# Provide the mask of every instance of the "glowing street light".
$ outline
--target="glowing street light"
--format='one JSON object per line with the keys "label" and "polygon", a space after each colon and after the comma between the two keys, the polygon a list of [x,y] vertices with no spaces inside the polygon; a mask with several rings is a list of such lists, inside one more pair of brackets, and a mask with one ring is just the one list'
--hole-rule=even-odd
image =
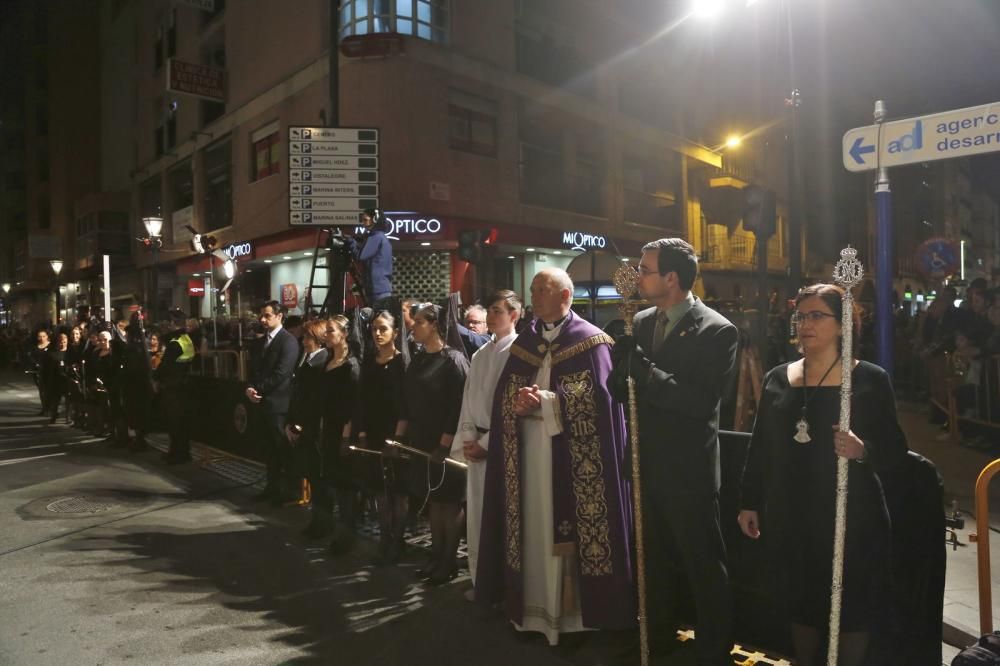
{"label": "glowing street light", "polygon": [[692,10],[692,14],[703,19],[711,19],[717,17],[723,10],[725,6],[725,0],[694,0]]}
{"label": "glowing street light", "polygon": [[59,259],[52,259],[49,263],[56,276],[58,276],[63,268],[64,262]]}
{"label": "glowing street light", "polygon": [[739,135],[733,134],[728,136],[725,142],[725,146],[730,149],[734,149],[739,147],[742,143],[742,139]]}

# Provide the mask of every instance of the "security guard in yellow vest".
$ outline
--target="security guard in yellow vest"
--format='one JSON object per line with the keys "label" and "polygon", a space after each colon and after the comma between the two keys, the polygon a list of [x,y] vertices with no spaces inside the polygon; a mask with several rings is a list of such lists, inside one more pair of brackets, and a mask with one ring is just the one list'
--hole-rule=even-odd
{"label": "security guard in yellow vest", "polygon": [[163,359],[153,375],[159,387],[164,417],[170,440],[170,448],[163,458],[170,464],[180,464],[190,461],[190,422],[193,416],[189,408],[187,378],[191,364],[196,355],[197,343],[186,330],[184,313],[176,310],[172,315],[172,320],[177,328],[168,337]]}

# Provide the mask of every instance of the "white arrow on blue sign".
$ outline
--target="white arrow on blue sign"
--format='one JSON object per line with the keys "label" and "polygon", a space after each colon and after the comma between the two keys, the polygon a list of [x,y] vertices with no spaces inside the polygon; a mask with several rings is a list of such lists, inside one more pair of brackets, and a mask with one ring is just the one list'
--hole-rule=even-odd
{"label": "white arrow on blue sign", "polygon": [[1000,151],[1000,102],[961,109],[852,129],[845,133],[842,141],[844,166],[848,171],[861,172],[883,167],[891,167]]}

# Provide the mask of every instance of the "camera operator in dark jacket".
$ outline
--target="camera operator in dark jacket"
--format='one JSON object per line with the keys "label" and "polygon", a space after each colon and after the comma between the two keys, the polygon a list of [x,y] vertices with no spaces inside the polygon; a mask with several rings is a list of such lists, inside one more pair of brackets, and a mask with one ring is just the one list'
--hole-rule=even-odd
{"label": "camera operator in dark jacket", "polygon": [[388,226],[382,211],[375,209],[365,209],[360,216],[365,230],[361,237],[345,239],[352,256],[362,264],[364,271],[364,287],[368,305],[376,312],[387,308],[387,299],[391,296],[392,290],[391,280],[393,267],[393,253],[390,241],[386,234]]}

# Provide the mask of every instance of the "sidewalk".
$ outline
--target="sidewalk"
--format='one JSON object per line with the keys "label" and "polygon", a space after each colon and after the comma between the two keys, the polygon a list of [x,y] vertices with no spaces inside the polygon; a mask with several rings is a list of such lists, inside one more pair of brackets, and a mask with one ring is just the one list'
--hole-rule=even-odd
{"label": "sidewalk", "polygon": [[[944,481],[946,508],[954,501],[965,521],[965,528],[957,531],[960,544],[957,549],[948,546],[946,581],[943,618],[945,643],[963,646],[974,643],[980,634],[978,586],[977,544],[969,542],[969,535],[976,532],[974,496],[976,479],[984,467],[994,459],[990,454],[956,445],[940,435],[945,431],[928,422],[928,412],[921,403],[899,403],[899,421],[907,435],[910,449],[930,459],[936,466]],[[991,552],[993,627],[997,627],[997,620],[1000,616],[1000,540],[993,536]],[[990,488],[990,523],[994,530],[1000,528],[1000,483],[993,483]]]}

